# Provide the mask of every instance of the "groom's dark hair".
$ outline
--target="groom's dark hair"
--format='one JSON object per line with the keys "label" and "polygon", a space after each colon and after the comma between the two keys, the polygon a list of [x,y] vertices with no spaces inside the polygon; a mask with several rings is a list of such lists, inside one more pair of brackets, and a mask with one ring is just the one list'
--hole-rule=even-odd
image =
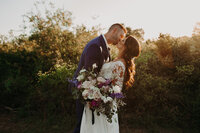
{"label": "groom's dark hair", "polygon": [[117,27],[123,30],[124,30],[125,33],[127,33],[127,31],[125,27],[121,24],[117,23],[116,23],[112,25],[111,26],[108,31],[110,31]]}

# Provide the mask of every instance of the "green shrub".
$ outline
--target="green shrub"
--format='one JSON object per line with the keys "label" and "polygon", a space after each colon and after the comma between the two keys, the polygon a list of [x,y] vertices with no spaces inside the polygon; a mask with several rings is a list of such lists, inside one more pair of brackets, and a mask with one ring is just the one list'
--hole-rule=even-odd
{"label": "green shrub", "polygon": [[40,72],[38,73],[39,79],[35,89],[35,91],[32,97],[29,102],[31,102],[28,104],[32,105],[32,109],[30,110],[36,110],[36,111],[41,113],[44,117],[45,118],[49,116],[50,115],[59,115],[57,114],[64,115],[72,115],[75,109],[75,104],[71,94],[69,90],[68,89],[68,83],[67,79],[71,77],[75,69],[75,67],[76,66],[64,64],[66,65],[56,66],[54,68],[47,72],[43,73]]}

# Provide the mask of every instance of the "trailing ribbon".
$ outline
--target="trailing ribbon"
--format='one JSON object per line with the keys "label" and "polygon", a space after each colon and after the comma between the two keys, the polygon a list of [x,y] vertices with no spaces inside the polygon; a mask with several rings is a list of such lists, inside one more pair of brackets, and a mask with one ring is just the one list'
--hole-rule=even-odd
{"label": "trailing ribbon", "polygon": [[94,118],[94,109],[90,109],[92,110],[92,125],[93,125],[95,121]]}

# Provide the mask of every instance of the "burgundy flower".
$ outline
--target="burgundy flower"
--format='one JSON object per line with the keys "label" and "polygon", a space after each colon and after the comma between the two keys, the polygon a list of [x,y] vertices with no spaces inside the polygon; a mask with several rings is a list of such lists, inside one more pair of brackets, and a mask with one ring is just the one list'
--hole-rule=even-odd
{"label": "burgundy flower", "polygon": [[92,100],[90,104],[91,104],[92,107],[97,107],[98,106],[98,102],[94,100]]}
{"label": "burgundy flower", "polygon": [[100,83],[99,85],[98,83],[98,88],[102,88],[100,87],[104,86],[104,83]]}

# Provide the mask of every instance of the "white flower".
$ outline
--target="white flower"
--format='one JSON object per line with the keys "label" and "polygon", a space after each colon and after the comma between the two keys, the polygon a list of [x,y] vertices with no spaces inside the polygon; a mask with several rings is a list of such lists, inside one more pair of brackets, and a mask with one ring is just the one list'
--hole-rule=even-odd
{"label": "white flower", "polygon": [[109,91],[111,93],[115,92],[114,91],[113,88],[109,88],[108,92]]}
{"label": "white flower", "polygon": [[112,101],[113,99],[111,97],[107,97],[107,99],[108,101]]}
{"label": "white flower", "polygon": [[102,96],[101,92],[100,92],[99,88],[95,87],[96,86],[91,86],[89,89],[89,93],[88,97],[89,99],[93,99],[97,100],[101,98]]}
{"label": "white flower", "polygon": [[103,100],[105,104],[106,103],[108,102],[106,98]]}
{"label": "white flower", "polygon": [[94,99],[93,91],[89,91],[88,99],[92,99],[90,100]]}
{"label": "white flower", "polygon": [[111,97],[107,97],[107,98],[104,96],[101,97],[101,98],[104,102],[105,103],[109,102],[110,100],[110,103],[113,99]]}
{"label": "white flower", "polygon": [[97,69],[97,66],[95,62],[92,66],[94,70],[96,67]]}
{"label": "white flower", "polygon": [[107,81],[105,79],[101,77],[97,77],[97,81],[103,83]]}
{"label": "white flower", "polygon": [[78,81],[80,81],[84,79],[84,75],[79,75],[77,78]]}
{"label": "white flower", "polygon": [[106,97],[102,95],[101,98],[103,101],[106,100]]}
{"label": "white flower", "polygon": [[91,85],[90,90],[95,91],[99,91],[99,88],[95,87],[96,86],[92,86]]}
{"label": "white flower", "polygon": [[91,82],[92,78],[90,75],[88,78]]}
{"label": "white flower", "polygon": [[120,93],[121,92],[121,88],[118,86],[116,85],[113,87],[114,93]]}
{"label": "white flower", "polygon": [[86,69],[83,69],[78,73],[82,73],[86,71]]}
{"label": "white flower", "polygon": [[90,88],[94,85],[94,81],[85,81],[82,83],[82,87],[86,89],[86,88]]}
{"label": "white flower", "polygon": [[86,100],[89,94],[89,90],[84,90],[82,93],[83,98]]}
{"label": "white flower", "polygon": [[97,79],[95,79],[91,81],[93,86],[94,85],[95,85],[97,81],[95,80]]}
{"label": "white flower", "polygon": [[102,94],[101,95],[100,91],[95,91],[94,94],[94,99],[97,100],[101,98]]}

